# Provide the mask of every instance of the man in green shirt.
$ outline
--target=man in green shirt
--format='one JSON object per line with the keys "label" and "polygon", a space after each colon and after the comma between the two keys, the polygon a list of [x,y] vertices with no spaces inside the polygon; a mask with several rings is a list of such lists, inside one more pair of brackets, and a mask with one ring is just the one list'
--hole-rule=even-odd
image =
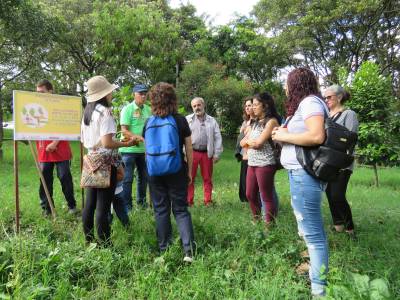
{"label": "man in green shirt", "polygon": [[[122,196],[128,210],[132,210],[132,186],[135,166],[137,170],[136,200],[139,207],[147,207],[146,199],[147,179],[147,174],[145,158],[145,150],[143,142],[138,144],[139,145],[128,147],[120,148],[120,152],[125,166],[125,173],[123,181],[123,187]],[[120,119],[121,129],[124,136],[128,138],[133,135],[142,135],[143,129],[145,122],[151,115],[151,108],[145,104],[148,90],[147,85],[139,84],[134,86],[132,94],[134,98],[134,101],[122,109]]]}

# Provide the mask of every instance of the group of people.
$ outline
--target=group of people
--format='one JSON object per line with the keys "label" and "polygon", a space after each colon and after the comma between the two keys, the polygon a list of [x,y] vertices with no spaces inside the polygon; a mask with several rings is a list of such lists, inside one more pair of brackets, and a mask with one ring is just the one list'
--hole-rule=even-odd
{"label": "group of people", "polygon": [[[217,121],[205,112],[205,102],[203,98],[197,97],[192,100],[193,113],[185,117],[177,113],[177,96],[172,85],[165,83],[156,84],[150,91],[144,84],[135,85],[132,91],[133,101],[122,109],[120,117],[121,137],[117,137],[117,125],[111,111],[112,93],[118,86],[109,83],[103,76],[95,76],[87,81],[87,104],[84,111],[81,128],[81,141],[89,153],[94,152],[109,154],[111,158],[111,182],[109,188],[87,188],[85,205],[82,212],[83,227],[86,241],[89,243],[95,240],[94,229],[94,219],[96,219],[97,234],[101,243],[106,245],[110,243],[111,206],[124,226],[129,226],[128,212],[133,208],[132,193],[132,184],[136,170],[136,201],[139,208],[147,208],[146,194],[148,185],[155,215],[157,236],[160,251],[164,252],[172,241],[172,230],[170,218],[171,208],[176,219],[185,253],[184,261],[191,261],[194,249],[194,237],[191,216],[187,207],[194,205],[194,182],[199,165],[203,179],[204,203],[207,207],[213,203],[212,196],[213,185],[212,181],[213,165],[217,163],[223,150],[221,133]],[[146,123],[152,115],[162,117],[174,116],[179,135],[180,154],[183,162],[181,170],[172,176],[149,176],[146,165],[145,150]],[[52,197],[53,169],[55,164],[70,213],[76,213],[76,202],[73,195],[73,186],[70,168],[71,150],[68,141],[37,141],[40,163],[48,188]],[[49,202],[41,184],[40,191],[41,205],[45,216],[51,213]],[[44,80],[37,84],[37,92],[54,92],[50,81]],[[118,170],[123,166],[124,173],[122,179],[118,181]],[[148,96],[152,107],[146,104]]]}
{"label": "group of people", "polygon": [[[245,99],[243,110],[243,123],[241,127],[237,145],[236,156],[241,163],[239,190],[239,197],[241,201],[248,201],[255,221],[263,216],[268,228],[277,216],[278,208],[278,197],[274,185],[274,174],[281,164],[288,172],[290,188],[291,202],[298,227],[298,233],[305,240],[310,260],[309,270],[312,294],[316,296],[325,295],[326,279],[326,274],[328,270],[328,244],[323,224],[321,208],[322,193],[326,191],[334,226],[333,231],[347,233],[350,237],[354,237],[354,225],[350,206],[346,198],[347,186],[355,163],[340,172],[338,178],[330,182],[321,181],[307,173],[298,160],[296,153],[296,146],[314,146],[321,145],[325,139],[325,119],[328,118],[354,132],[358,132],[358,121],[355,112],[345,107],[345,102],[351,97],[343,88],[337,85],[332,85],[325,89],[322,97],[317,78],[310,69],[300,68],[291,71],[288,75],[285,89],[287,98],[286,105],[286,122],[278,115],[272,96],[265,92]],[[281,148],[279,162],[276,153]]]}
{"label": "group of people", "polygon": [[[136,167],[136,201],[139,207],[147,207],[146,192],[148,184],[155,217],[157,238],[160,251],[164,253],[172,242],[172,233],[170,215],[171,209],[175,217],[185,254],[184,261],[191,263],[195,247],[193,225],[188,206],[194,205],[194,182],[199,164],[203,179],[204,203],[207,207],[213,203],[212,194],[213,186],[212,181],[213,165],[217,163],[223,150],[221,134],[218,124],[214,118],[206,114],[204,99],[197,97],[190,102],[194,113],[184,117],[177,112],[177,98],[174,87],[167,83],[157,83],[149,91],[145,85],[136,85],[133,89],[134,101],[122,109],[120,121],[122,136],[117,138],[117,126],[111,111],[112,92],[118,87],[110,83],[102,76],[94,76],[87,83],[87,104],[84,111],[81,129],[81,141],[89,153],[95,151],[108,153],[114,157],[111,162],[111,185],[107,188],[87,188],[85,205],[82,213],[83,227],[87,243],[94,241],[94,215],[99,241],[105,244],[110,243],[110,211],[112,206],[123,224],[129,224],[128,212],[132,207],[132,183]],[[243,112],[244,120],[239,134],[237,156],[241,162],[239,193],[240,201],[248,201],[255,222],[263,218],[268,229],[278,216],[279,200],[274,183],[274,175],[282,165],[288,172],[292,207],[297,221],[299,235],[305,240],[310,258],[311,291],[314,296],[324,295],[328,268],[328,246],[321,213],[322,191],[326,192],[333,218],[334,230],[354,235],[354,226],[350,207],[346,199],[346,190],[353,167],[343,170],[337,180],[327,183],[319,180],[308,174],[296,158],[295,146],[313,146],[322,144],[325,138],[324,119],[329,118],[353,131],[357,131],[358,125],[356,114],[343,106],[350,95],[338,85],[327,87],[322,98],[317,78],[308,68],[297,68],[289,73],[286,84],[286,121],[278,114],[273,97],[267,92],[260,93],[245,99]],[[177,173],[152,177],[146,171],[146,123],[151,116],[163,118],[173,117],[179,136],[179,154],[183,163]],[[41,164],[46,181],[52,191],[52,171],[55,165],[70,212],[74,213],[76,209],[69,163],[71,152],[67,142],[38,142],[38,149],[45,152]],[[48,81],[41,81],[37,87],[37,92],[52,92],[52,88]],[[45,213],[49,213],[48,203],[41,186],[40,193],[42,207]],[[125,171],[122,180],[118,181],[117,174],[122,165]],[[151,106],[145,104],[148,96]]]}

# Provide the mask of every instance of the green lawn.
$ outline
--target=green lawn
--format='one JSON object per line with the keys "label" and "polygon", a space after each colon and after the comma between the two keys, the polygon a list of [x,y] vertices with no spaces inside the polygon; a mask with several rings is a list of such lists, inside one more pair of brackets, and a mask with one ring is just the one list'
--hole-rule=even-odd
{"label": "green lawn", "polygon": [[[234,159],[232,148],[227,145],[221,161],[216,165],[214,173],[215,206],[206,209],[202,204],[200,192],[195,200],[195,207],[191,208],[198,250],[194,263],[190,266],[184,265],[178,236],[175,229],[176,242],[164,257],[164,261],[158,260],[154,221],[151,210],[134,210],[131,215],[132,227],[126,232],[116,220],[113,225],[113,247],[108,249],[85,246],[80,219],[65,215],[67,209],[58,180],[55,180],[54,198],[59,217],[54,221],[42,217],[38,197],[39,180],[28,146],[19,143],[20,171],[21,233],[18,237],[14,232],[14,208],[13,163],[12,141],[4,143],[5,157],[0,163],[0,298],[25,299],[255,299],[309,299],[309,286],[307,278],[296,274],[295,267],[303,261],[299,253],[305,249],[304,243],[299,240],[294,217],[290,205],[288,183],[285,171],[279,171],[276,178],[276,184],[281,204],[277,225],[266,235],[262,224],[252,225],[249,204],[239,202],[237,194],[238,187],[239,165]],[[349,240],[346,236],[333,233],[328,229],[332,222],[326,200],[323,205],[326,228],[328,233],[330,250],[329,297],[336,299],[400,299],[400,169],[379,169],[381,185],[378,189],[373,186],[373,170],[359,167],[351,178],[348,194],[353,210],[358,236],[356,241]],[[80,204],[78,144],[73,143],[74,158],[72,163],[76,197]],[[199,185],[195,191],[202,191]]]}

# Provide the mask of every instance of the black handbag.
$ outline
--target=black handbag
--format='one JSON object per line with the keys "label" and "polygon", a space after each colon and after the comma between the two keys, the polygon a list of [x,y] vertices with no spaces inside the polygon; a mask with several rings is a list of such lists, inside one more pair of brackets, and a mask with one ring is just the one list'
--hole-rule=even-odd
{"label": "black handbag", "polygon": [[300,164],[308,174],[320,180],[328,182],[337,178],[341,170],[349,167],[354,160],[353,152],[358,139],[357,133],[350,131],[346,127],[336,123],[338,116],[333,119],[326,117],[324,125],[325,127],[325,135],[326,135],[324,143],[318,146],[310,147],[300,146],[296,145],[296,157]]}

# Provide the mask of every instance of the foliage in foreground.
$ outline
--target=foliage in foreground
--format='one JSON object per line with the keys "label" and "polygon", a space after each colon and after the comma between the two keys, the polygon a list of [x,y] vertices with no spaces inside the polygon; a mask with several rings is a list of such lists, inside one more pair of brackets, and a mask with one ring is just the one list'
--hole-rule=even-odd
{"label": "foliage in foreground", "polygon": [[[56,206],[60,215],[55,222],[41,217],[37,196],[38,180],[28,148],[20,144],[20,183],[22,218],[22,233],[18,236],[14,235],[12,168],[11,142],[5,144],[5,161],[0,164],[1,208],[0,215],[0,298],[27,299],[81,299],[252,299],[309,299],[308,278],[296,274],[295,267],[304,260],[299,255],[305,248],[304,243],[298,239],[295,221],[290,204],[287,178],[282,171],[277,174],[276,183],[280,199],[280,215],[276,225],[269,233],[265,232],[262,224],[252,225],[248,203],[240,203],[237,196],[239,165],[234,160],[229,145],[221,160],[215,168],[215,207],[207,208],[202,206],[200,193],[196,194],[196,206],[191,210],[198,249],[193,265],[187,266],[182,261],[183,255],[178,238],[162,260],[158,258],[154,228],[154,220],[150,210],[134,210],[131,215],[132,225],[126,232],[114,218],[113,231],[113,248],[105,249],[93,245],[85,246],[81,226],[81,220],[63,214],[67,209],[57,181],[55,192]],[[330,249],[329,295],[330,299],[395,299],[400,297],[400,275],[398,271],[400,244],[399,220],[400,212],[398,201],[400,194],[398,184],[400,177],[399,169],[382,169],[381,188],[377,189],[372,186],[370,169],[357,168],[351,180],[348,195],[352,205],[359,238],[355,242],[339,234],[334,234],[327,229]],[[75,156],[72,169],[78,198],[79,159]],[[331,223],[326,201],[323,206],[326,226]],[[74,145],[74,153],[79,153],[78,147]],[[202,191],[199,185],[195,191]]]}

